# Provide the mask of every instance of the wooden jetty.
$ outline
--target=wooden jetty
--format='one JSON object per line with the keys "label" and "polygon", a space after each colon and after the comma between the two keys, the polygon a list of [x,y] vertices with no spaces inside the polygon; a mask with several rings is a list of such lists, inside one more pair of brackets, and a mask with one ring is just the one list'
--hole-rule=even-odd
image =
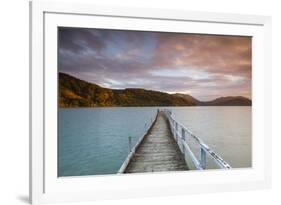
{"label": "wooden jetty", "polygon": [[[171,111],[165,110],[159,111],[158,109],[157,113],[146,131],[136,144],[130,151],[128,156],[122,165],[118,172],[119,174],[126,173],[160,172],[161,171],[180,171],[189,170],[189,166],[187,164],[187,157],[189,157],[197,169],[201,170],[206,168],[206,157],[207,155],[217,164],[219,168],[226,169],[231,169],[230,165],[211,149],[199,138],[193,134],[185,127],[173,118]],[[200,159],[197,159],[187,142],[187,138],[194,140],[200,148]]]}
{"label": "wooden jetty", "polygon": [[155,122],[152,127],[138,147],[134,155],[131,159],[124,173],[150,172],[159,171],[169,171],[188,170],[184,157],[178,147],[174,139],[170,130],[168,121],[163,111],[159,111],[157,115]]}

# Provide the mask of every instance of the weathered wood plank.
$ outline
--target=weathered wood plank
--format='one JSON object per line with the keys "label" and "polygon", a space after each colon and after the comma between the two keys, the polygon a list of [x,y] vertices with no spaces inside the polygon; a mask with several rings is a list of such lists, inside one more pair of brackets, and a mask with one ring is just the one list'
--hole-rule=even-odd
{"label": "weathered wood plank", "polygon": [[172,136],[168,122],[164,113],[160,111],[157,116],[157,118],[150,131],[138,147],[126,168],[125,173],[132,173],[168,171],[188,170],[184,157],[180,151],[175,141]]}

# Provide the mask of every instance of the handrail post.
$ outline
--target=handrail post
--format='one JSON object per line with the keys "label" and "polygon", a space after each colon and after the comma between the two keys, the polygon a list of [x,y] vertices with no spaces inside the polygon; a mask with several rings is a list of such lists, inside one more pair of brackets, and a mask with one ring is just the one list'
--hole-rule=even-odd
{"label": "handrail post", "polygon": [[178,141],[178,124],[175,120],[175,131],[176,141]]}
{"label": "handrail post", "polygon": [[175,131],[176,127],[174,119],[172,122],[173,124],[173,134],[175,137]]}
{"label": "handrail post", "polygon": [[[183,127],[182,130],[182,136],[181,136],[183,141],[187,140],[185,138],[185,131]],[[183,143],[182,144],[182,150],[185,156],[185,147]]]}
{"label": "handrail post", "polygon": [[182,128],[182,138],[185,142],[186,139],[185,132],[184,128]]}
{"label": "handrail post", "polygon": [[133,151],[131,150],[132,148],[132,140],[131,136],[128,137],[129,145],[129,152]]}
{"label": "handrail post", "polygon": [[200,154],[201,158],[200,162],[202,169],[205,169],[206,167],[206,152],[205,151],[201,146],[200,150]]}

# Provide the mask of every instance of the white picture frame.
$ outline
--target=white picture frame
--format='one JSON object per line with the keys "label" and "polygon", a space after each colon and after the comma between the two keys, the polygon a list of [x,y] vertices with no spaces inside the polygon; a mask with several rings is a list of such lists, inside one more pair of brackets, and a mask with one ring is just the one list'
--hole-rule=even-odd
{"label": "white picture frame", "polygon": [[[54,202],[71,202],[78,201],[122,198],[200,193],[224,191],[235,191],[265,188],[269,188],[271,184],[271,62],[271,18],[263,16],[212,13],[153,9],[144,9],[100,6],[88,4],[72,3],[60,3],[37,1],[30,3],[30,112],[30,203],[39,204]],[[61,178],[57,178],[57,129],[56,125],[57,119],[57,95],[55,91],[57,87],[57,57],[57,26],[106,28],[178,32],[206,33],[211,34],[245,35],[253,37],[253,71],[252,75],[253,123],[252,127],[253,139],[253,167],[248,169],[234,169],[227,171],[214,170],[198,172],[162,173],[127,175],[113,175]]]}

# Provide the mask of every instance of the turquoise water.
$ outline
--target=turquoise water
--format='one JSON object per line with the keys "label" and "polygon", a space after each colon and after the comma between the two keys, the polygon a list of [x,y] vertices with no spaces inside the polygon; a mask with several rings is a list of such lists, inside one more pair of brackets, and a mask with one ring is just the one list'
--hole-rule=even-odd
{"label": "turquoise water", "polygon": [[[197,136],[201,138],[204,142],[234,168],[242,168],[251,167],[252,155],[252,128],[251,107],[245,106],[215,106],[211,107],[188,107],[183,110],[180,108],[172,108],[176,120],[180,122]],[[190,140],[189,143],[193,151],[198,158],[200,153],[199,146]],[[219,168],[211,159],[207,154],[207,168],[210,169]]]}
{"label": "turquoise water", "polygon": [[128,137],[132,136],[132,145],[136,144],[137,140],[141,137],[145,130],[145,123],[149,123],[156,112],[156,108],[147,109],[145,108],[75,108],[71,109],[59,109],[59,146],[58,153],[59,165],[58,176],[78,176],[85,175],[108,174],[116,173],[128,155],[129,149]]}
{"label": "turquoise water", "polygon": [[[156,113],[157,107],[132,107],[128,108],[87,108],[59,109],[59,120],[58,155],[59,165],[58,176],[75,176],[90,175],[113,174],[117,172],[128,154],[129,150],[128,136],[132,137],[133,146],[143,134],[146,128],[145,125],[149,123]],[[238,168],[251,166],[251,107],[170,107],[177,120],[186,126],[193,132],[206,142],[209,146],[222,156],[232,167]],[[195,145],[191,147],[195,153],[199,152]],[[208,168],[216,168],[212,163],[208,163]]]}

